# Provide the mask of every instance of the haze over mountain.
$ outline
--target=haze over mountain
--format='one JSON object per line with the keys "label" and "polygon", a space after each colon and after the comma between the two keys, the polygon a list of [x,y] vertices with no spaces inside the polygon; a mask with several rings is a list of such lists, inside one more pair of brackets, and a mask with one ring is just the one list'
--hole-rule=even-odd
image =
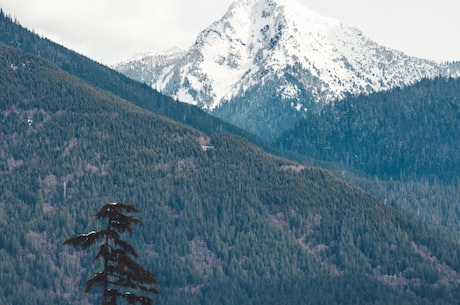
{"label": "haze over mountain", "polygon": [[317,111],[327,104],[351,95],[367,94],[412,84],[424,78],[433,78],[439,76],[460,76],[460,63],[439,63],[408,56],[398,51],[379,46],[356,29],[333,19],[319,15],[294,0],[240,0],[233,3],[223,17],[201,32],[193,46],[187,51],[134,58],[115,66],[117,70],[133,78],[146,83],[163,93],[184,102],[196,105],[234,124],[266,138],[272,138],[293,125],[295,121],[309,111]]}

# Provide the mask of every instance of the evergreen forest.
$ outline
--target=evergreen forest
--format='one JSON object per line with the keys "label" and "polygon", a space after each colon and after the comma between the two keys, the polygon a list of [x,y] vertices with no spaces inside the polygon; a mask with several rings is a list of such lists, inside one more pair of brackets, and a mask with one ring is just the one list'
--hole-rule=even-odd
{"label": "evergreen forest", "polygon": [[432,80],[425,80],[409,87],[371,95],[349,98],[339,103],[325,107],[320,113],[309,113],[306,118],[298,121],[295,127],[287,131],[275,142],[275,146],[326,162],[337,174],[345,176],[344,167],[355,172],[348,178],[368,189],[379,193],[382,197],[397,200],[399,204],[431,224],[449,231],[456,237],[460,230],[460,80],[439,78]]}
{"label": "evergreen forest", "polygon": [[244,139],[224,134],[208,135],[138,107],[113,95],[95,88],[43,60],[10,47],[0,47],[1,108],[2,118],[0,184],[2,188],[0,253],[1,283],[0,298],[2,304],[93,304],[98,296],[81,294],[84,282],[92,272],[91,259],[63,247],[62,242],[70,236],[97,228],[93,216],[102,202],[135,202],[146,225],[135,233],[134,246],[142,253],[140,262],[157,275],[160,294],[155,301],[161,304],[305,303],[310,304],[453,304],[459,295],[460,269],[460,247],[445,236],[400,210],[395,203],[385,203],[375,196],[337,178],[326,171],[269,155]]}
{"label": "evergreen forest", "polygon": [[[134,230],[129,242],[139,251],[139,263],[155,273],[160,294],[154,298],[156,304],[457,304],[460,297],[460,246],[454,235],[458,227],[458,171],[449,176],[438,174],[435,162],[445,170],[455,170],[456,128],[459,117],[455,105],[455,84],[441,92],[449,96],[443,110],[452,138],[418,157],[417,166],[411,167],[412,161],[398,161],[401,166],[396,174],[390,167],[393,155],[374,167],[368,154],[359,155],[360,161],[369,164],[361,167],[349,160],[334,159],[341,154],[324,155],[295,146],[294,135],[285,134],[292,142],[277,143],[279,148],[293,150],[286,153],[241,130],[208,115],[195,107],[179,103],[25,29],[1,12],[0,19],[0,155],[0,305],[98,304],[100,293],[83,293],[86,281],[100,266],[92,266],[95,253],[83,254],[62,245],[70,236],[103,228],[93,217],[104,202],[134,203],[145,225]],[[418,86],[438,88],[454,80],[435,80]],[[324,117],[341,109],[322,111]],[[445,135],[442,123],[435,130]],[[405,146],[395,152],[405,155]],[[386,146],[391,144],[390,139],[382,139]],[[436,205],[431,204],[439,198],[445,198]],[[427,141],[435,137],[426,132]],[[315,165],[329,167],[329,172]]]}

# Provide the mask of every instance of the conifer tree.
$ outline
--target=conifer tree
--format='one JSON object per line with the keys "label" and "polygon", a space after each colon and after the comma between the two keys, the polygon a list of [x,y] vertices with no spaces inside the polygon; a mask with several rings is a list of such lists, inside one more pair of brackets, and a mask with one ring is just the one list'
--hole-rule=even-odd
{"label": "conifer tree", "polygon": [[[158,290],[154,287],[157,283],[155,275],[138,264],[132,259],[138,257],[136,250],[128,243],[120,239],[120,234],[126,232],[132,233],[134,224],[144,225],[142,221],[134,217],[122,213],[127,212],[137,212],[137,210],[133,205],[121,203],[108,203],[101,208],[96,215],[97,219],[107,219],[107,227],[103,230],[97,232],[93,231],[89,233],[80,235],[67,239],[63,244],[86,249],[100,241],[99,251],[93,260],[102,259],[103,265],[103,270],[95,274],[86,284],[85,292],[90,292],[93,287],[102,287],[102,305],[116,305],[118,298],[125,299],[128,304],[133,305],[149,305],[153,304],[153,299],[147,296],[136,294],[142,291],[154,294],[159,294]],[[127,292],[124,290],[132,290]],[[123,288],[123,291],[118,289]]]}

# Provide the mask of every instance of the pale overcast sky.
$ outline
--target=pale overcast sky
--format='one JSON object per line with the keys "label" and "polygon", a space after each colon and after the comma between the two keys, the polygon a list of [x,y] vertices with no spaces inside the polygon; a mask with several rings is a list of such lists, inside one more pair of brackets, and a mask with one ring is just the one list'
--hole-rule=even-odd
{"label": "pale overcast sky", "polygon": [[[0,8],[13,17],[17,18],[22,25],[67,47],[108,65],[127,59],[137,53],[145,51],[160,52],[176,46],[186,48],[193,44],[198,33],[223,15],[233,0],[0,0]],[[297,0],[313,10],[357,27],[366,35],[380,44],[406,52],[410,55],[437,60],[460,60],[460,0]]]}

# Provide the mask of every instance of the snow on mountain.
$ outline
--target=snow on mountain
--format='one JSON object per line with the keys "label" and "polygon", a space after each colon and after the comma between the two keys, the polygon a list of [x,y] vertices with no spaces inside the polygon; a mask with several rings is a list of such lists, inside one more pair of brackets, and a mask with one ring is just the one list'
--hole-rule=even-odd
{"label": "snow on mountain", "polygon": [[[256,100],[261,104],[260,95],[280,101],[286,101],[284,105],[272,102],[269,107],[282,107],[285,112],[287,102],[289,110],[301,113],[320,107],[326,103],[343,98],[348,95],[365,94],[411,84],[423,78],[432,78],[438,76],[460,76],[460,64],[451,65],[410,57],[401,52],[380,46],[365,36],[357,29],[336,20],[322,16],[294,0],[238,0],[232,4],[224,16],[200,33],[195,43],[188,51],[146,56],[118,65],[114,68],[133,78],[147,83],[156,89],[179,100],[196,105],[242,127],[250,123],[242,122],[250,117],[241,116],[250,109],[264,108],[264,105],[248,105]],[[262,119],[270,120],[266,124],[274,124],[272,119],[263,115]],[[239,106],[231,105],[235,100],[239,100]],[[241,102],[244,96],[247,102]]]}
{"label": "snow on mountain", "polygon": [[163,73],[165,66],[172,65],[185,54],[184,50],[178,48],[174,48],[159,54],[157,53],[146,52],[137,54],[132,58],[126,61],[120,63],[114,66],[115,69],[125,74],[131,78],[151,85]]}

